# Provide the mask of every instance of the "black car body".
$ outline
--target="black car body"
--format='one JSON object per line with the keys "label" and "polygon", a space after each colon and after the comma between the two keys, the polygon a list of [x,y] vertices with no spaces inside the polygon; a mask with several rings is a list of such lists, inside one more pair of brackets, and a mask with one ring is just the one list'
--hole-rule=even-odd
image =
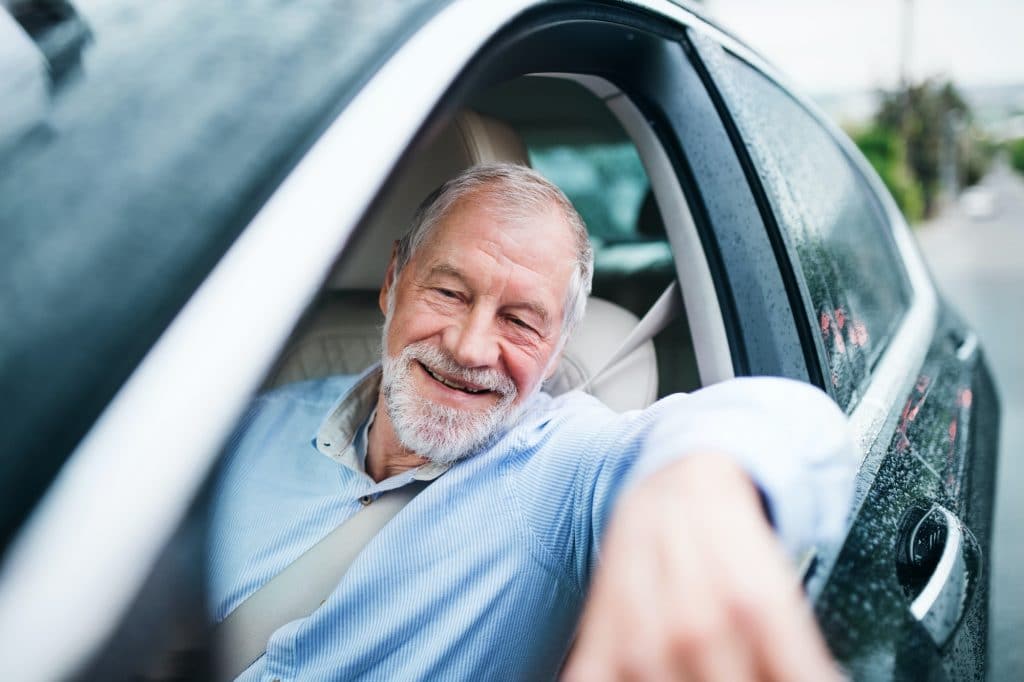
{"label": "black car body", "polygon": [[0,657],[16,679],[119,678],[162,664],[182,640],[190,654],[171,658],[195,675],[209,670],[202,578],[205,493],[224,440],[251,396],[272,381],[326,300],[360,292],[343,284],[350,268],[383,269],[368,235],[409,168],[465,108],[502,120],[525,140],[532,162],[567,191],[591,226],[598,256],[595,292],[640,316],[669,281],[680,282],[686,316],[656,338],[660,395],[742,375],[780,375],[819,385],[849,413],[863,451],[849,531],[842,545],[820,548],[803,563],[805,585],[833,654],[854,678],[980,678],[986,659],[987,574],[999,405],[978,339],[939,297],[894,202],[852,143],[746,46],[690,8],[662,1],[319,2],[297,4],[192,2],[159,9],[113,2],[72,15],[89,26],[92,44],[81,41],[81,75],[49,90],[47,106],[30,123],[0,130],[0,249],[4,322],[0,377],[9,405],[3,429],[4,563],[0,581]]}

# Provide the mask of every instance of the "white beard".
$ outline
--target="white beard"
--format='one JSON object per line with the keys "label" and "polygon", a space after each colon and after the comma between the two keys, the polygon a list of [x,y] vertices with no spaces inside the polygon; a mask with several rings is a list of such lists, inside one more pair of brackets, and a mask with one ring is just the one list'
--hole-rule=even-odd
{"label": "white beard", "polygon": [[[387,322],[385,326],[381,390],[392,426],[401,445],[416,454],[437,463],[451,463],[471,453],[518,418],[526,401],[516,405],[517,388],[508,376],[497,370],[468,369],[461,366],[445,352],[425,341],[410,344],[395,358],[389,357],[386,348]],[[476,411],[456,408],[433,402],[417,393],[413,377],[414,365],[417,361],[434,371],[458,381],[489,389],[500,395],[498,402],[484,410]]]}

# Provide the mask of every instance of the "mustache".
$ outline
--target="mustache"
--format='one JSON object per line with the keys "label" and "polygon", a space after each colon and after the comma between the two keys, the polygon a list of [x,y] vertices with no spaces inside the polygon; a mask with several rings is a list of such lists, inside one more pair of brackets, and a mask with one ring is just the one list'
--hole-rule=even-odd
{"label": "mustache", "polygon": [[419,342],[410,345],[403,349],[402,356],[405,361],[417,360],[435,372],[441,373],[457,381],[477,386],[514,399],[517,393],[516,385],[507,374],[495,369],[468,368],[461,365],[449,354],[443,350],[426,342]]}

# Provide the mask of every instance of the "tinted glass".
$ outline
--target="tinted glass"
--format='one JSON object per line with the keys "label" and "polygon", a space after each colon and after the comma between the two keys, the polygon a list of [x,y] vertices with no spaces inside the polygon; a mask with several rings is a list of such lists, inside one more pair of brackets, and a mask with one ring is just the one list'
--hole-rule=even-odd
{"label": "tinted glass", "polygon": [[839,404],[851,410],[863,391],[872,367],[896,329],[910,299],[908,284],[887,224],[874,195],[833,138],[808,111],[773,82],[741,60],[719,50],[710,64],[756,167],[789,250],[797,259],[804,292],[813,309],[813,327],[820,333],[827,365],[825,375]]}
{"label": "tinted glass", "polygon": [[[60,0],[0,4],[0,346],[0,384],[6,410],[0,428],[0,474],[4,503],[0,517],[0,543],[4,542],[68,454],[160,333],[295,161],[388,54],[444,0],[312,0],[296,3],[261,0],[182,0],[166,3],[95,0],[72,4]],[[136,451],[124,457],[145,456],[145,443]]]}
{"label": "tinted glass", "polygon": [[[565,145],[543,146],[529,143],[531,165],[562,188],[586,222],[595,253],[594,294],[609,297],[603,292],[605,279],[655,272],[666,278],[672,277],[672,258],[665,230],[649,187],[649,182],[635,146],[630,142]],[[645,304],[625,305],[640,315],[647,311]],[[655,297],[660,290],[651,292]]]}
{"label": "tinted glass", "polygon": [[[635,146],[631,141],[592,143],[578,145],[533,143],[527,135],[531,164],[563,189],[586,222],[595,253],[593,295],[618,304],[641,318],[645,315],[661,293],[677,276],[665,226],[656,204],[645,169]],[[684,315],[680,315],[654,338],[658,367],[659,396],[696,389],[700,384],[691,335]]]}
{"label": "tinted glass", "polygon": [[572,201],[584,219],[592,238],[599,243],[631,241],[638,239],[638,216],[649,185],[642,163],[635,147],[630,142],[612,143],[595,143],[577,146],[563,145],[543,145],[529,142],[530,163],[544,175],[558,184]]}

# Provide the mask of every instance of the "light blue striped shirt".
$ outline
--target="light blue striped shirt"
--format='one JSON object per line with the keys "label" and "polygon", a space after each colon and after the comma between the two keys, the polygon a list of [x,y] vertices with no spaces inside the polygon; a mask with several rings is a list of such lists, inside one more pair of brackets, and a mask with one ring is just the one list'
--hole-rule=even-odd
{"label": "light blue striped shirt", "polygon": [[213,620],[220,621],[252,593],[364,505],[359,500],[420,478],[434,479],[364,548],[325,603],[308,617],[283,625],[270,639],[266,654],[241,677],[271,680],[547,679],[555,677],[567,652],[616,499],[631,480],[651,473],[667,462],[696,450],[720,452],[738,460],[766,493],[777,527],[791,553],[842,532],[857,459],[843,414],[823,393],[806,385],[779,379],[739,379],[686,395],[671,396],[642,411],[616,414],[592,397],[576,391],[555,398],[539,393],[516,425],[446,471],[430,464],[375,483],[362,469],[365,445],[358,436],[375,402],[379,371],[373,368],[359,377],[336,377],[289,385],[257,398],[229,446],[214,496],[208,575]]}

